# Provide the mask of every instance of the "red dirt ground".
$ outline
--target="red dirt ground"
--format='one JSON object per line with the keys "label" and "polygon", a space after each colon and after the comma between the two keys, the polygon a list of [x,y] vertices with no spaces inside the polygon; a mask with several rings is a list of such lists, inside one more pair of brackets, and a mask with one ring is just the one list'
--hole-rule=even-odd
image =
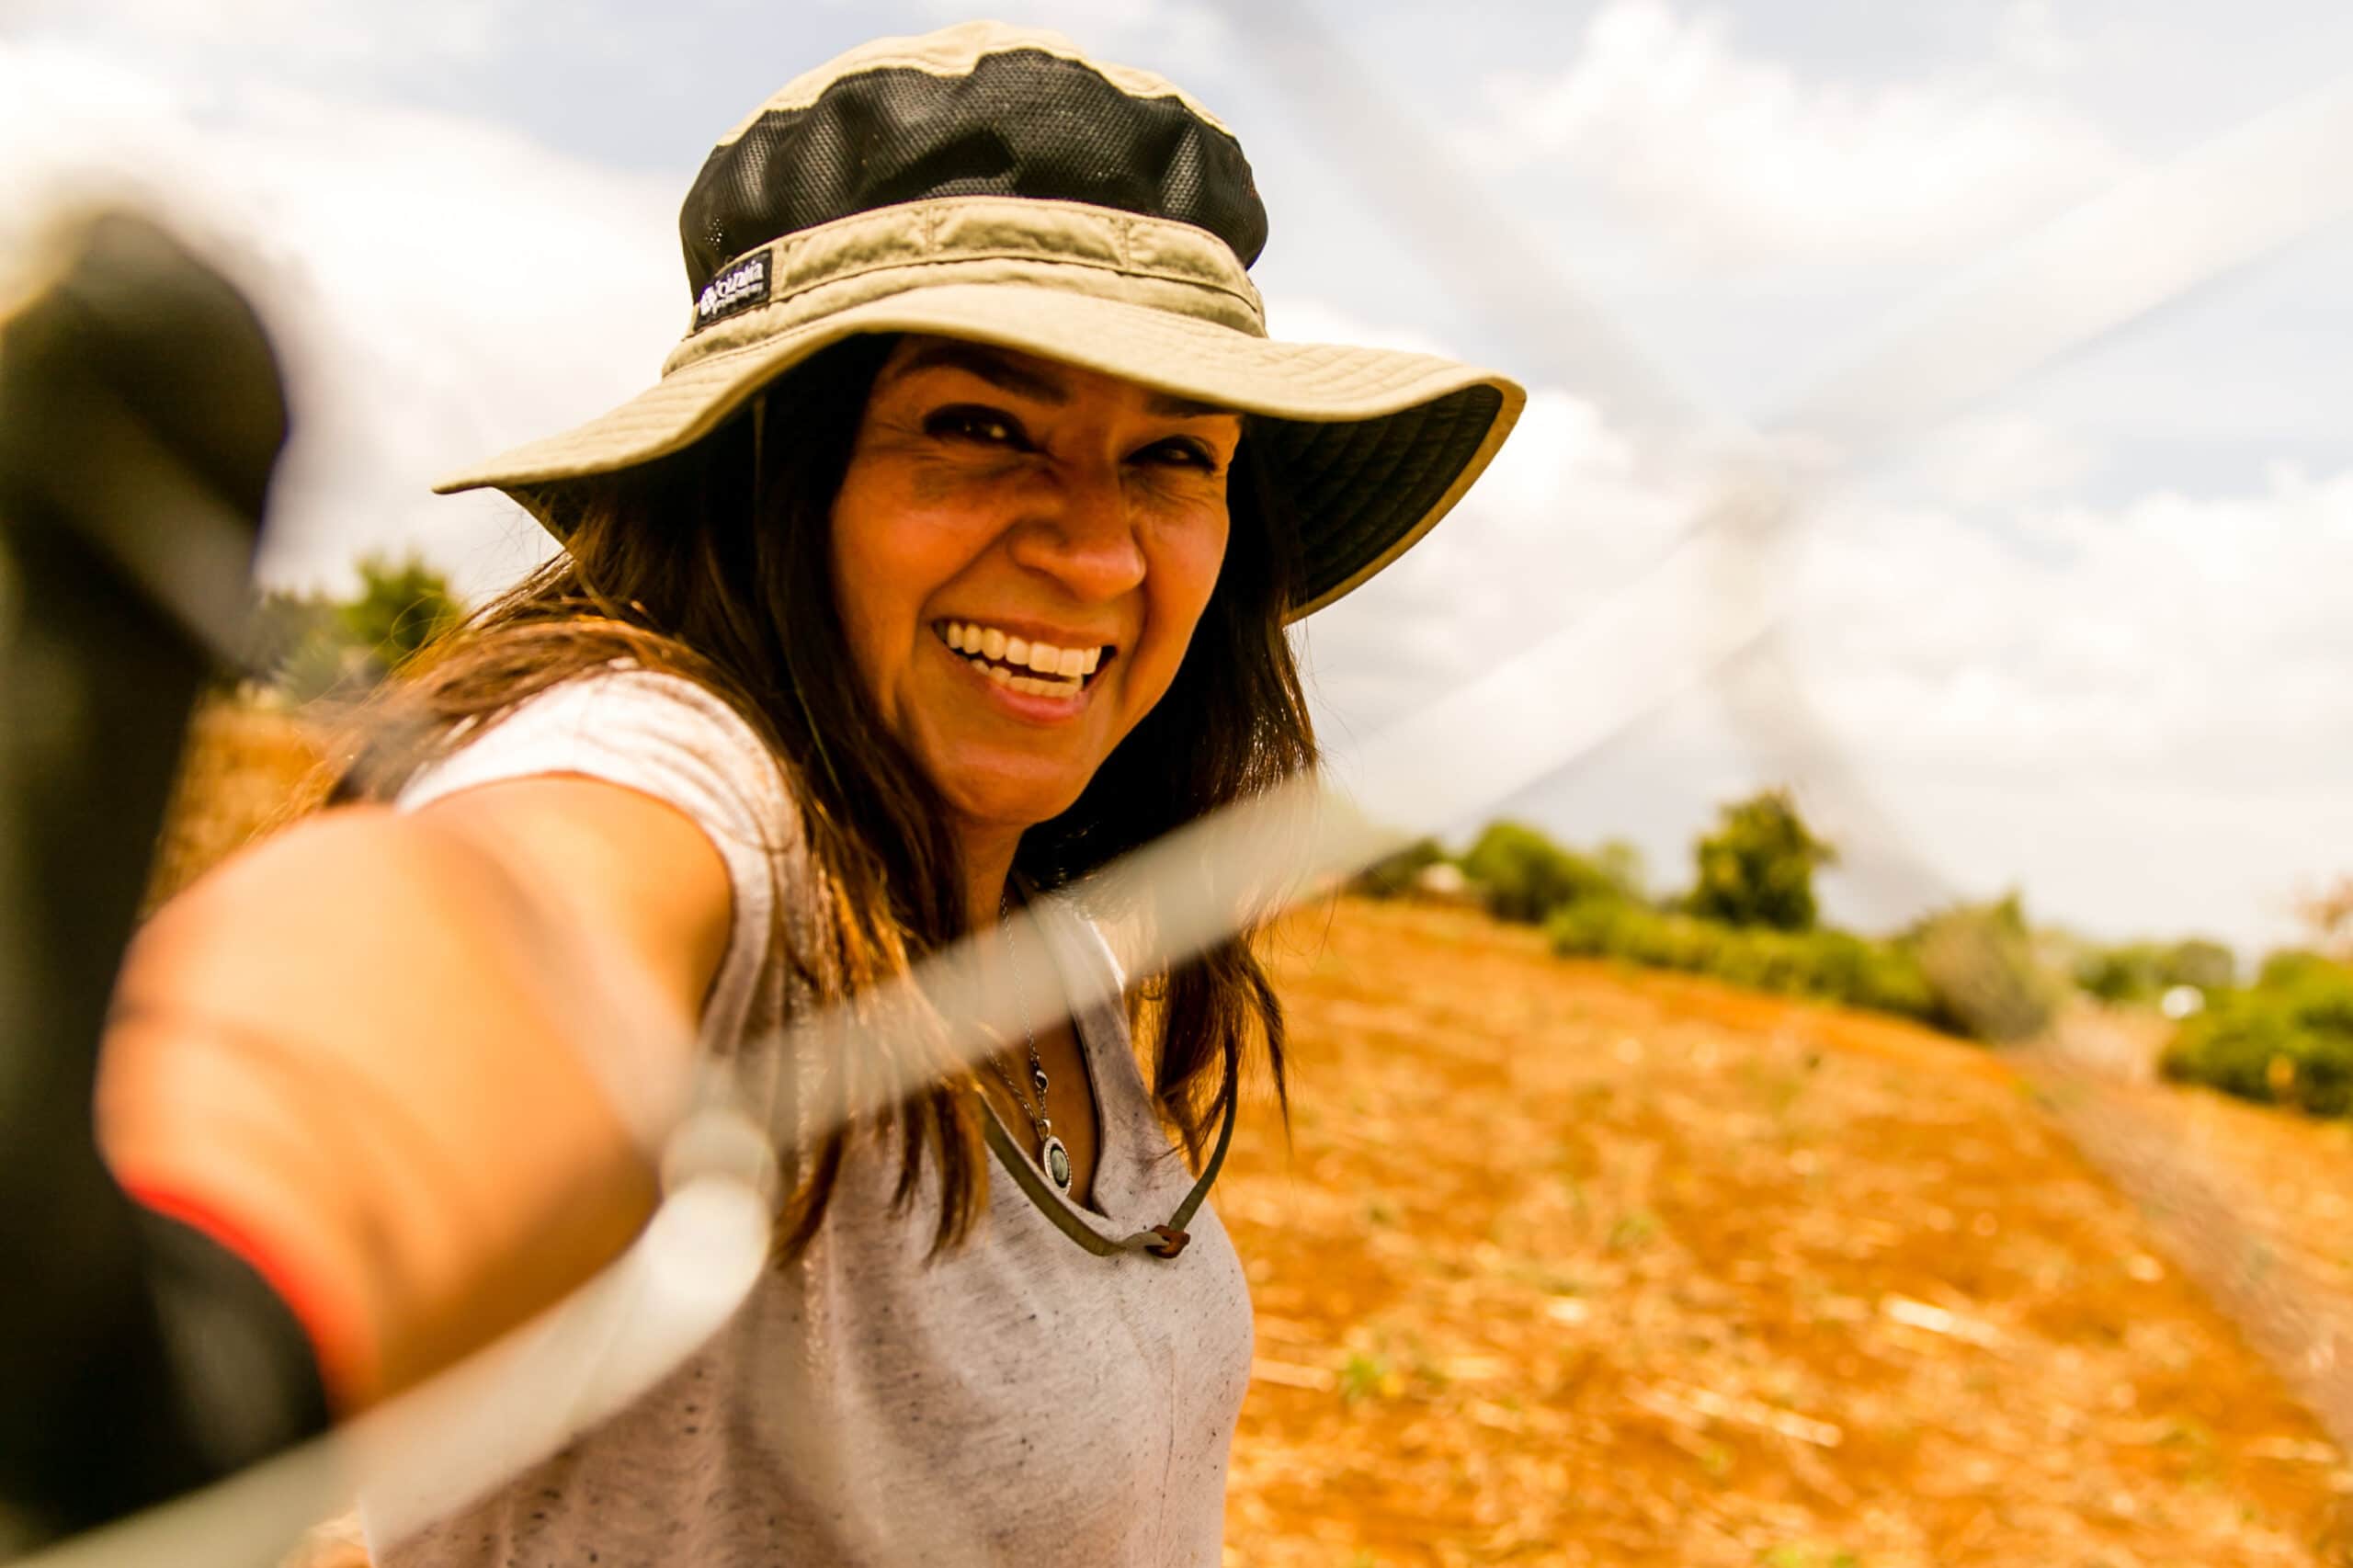
{"label": "red dirt ground", "polygon": [[1234,1564],[1677,1563],[1808,1568],[1985,1565],[2345,1562],[2346,1459],[2200,1293],[2163,1257],[2140,1215],[2075,1153],[2003,1061],[1977,1048],[1893,1022],[1736,993],[1706,982],[1552,959],[1534,936],[1462,911],[1347,902],[1290,923],[1281,978],[1295,1028],[1294,1146],[1287,1156],[1270,1108],[1249,1120],[1216,1203],[1247,1260],[1258,1310],[1258,1369],[1234,1452],[1226,1557]]}

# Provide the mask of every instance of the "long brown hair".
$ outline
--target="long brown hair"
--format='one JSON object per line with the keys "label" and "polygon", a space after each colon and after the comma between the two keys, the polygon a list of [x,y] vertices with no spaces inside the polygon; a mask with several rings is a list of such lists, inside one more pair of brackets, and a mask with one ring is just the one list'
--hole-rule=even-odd
{"label": "long brown hair", "polygon": [[[567,548],[401,671],[376,732],[390,738],[349,772],[343,795],[389,796],[415,771],[537,693],[620,658],[695,681],[741,712],[781,760],[801,810],[818,935],[797,938],[780,912],[769,937],[780,958],[828,1005],[879,984],[966,934],[958,846],[932,784],[840,670],[844,637],[831,587],[831,512],[874,379],[894,340],[880,335],[847,339],[783,377],[747,410],[678,455],[548,495]],[[1315,766],[1315,743],[1282,620],[1298,575],[1298,542],[1279,496],[1252,459],[1247,429],[1229,476],[1230,542],[1217,582],[1173,686],[1064,812],[1024,835],[1016,870],[1045,891],[1062,886],[1174,828]],[[1284,1105],[1284,1029],[1279,1003],[1245,933],[1139,988],[1151,1005],[1132,1009],[1153,1048],[1154,1097],[1197,1162],[1209,1128],[1240,1089],[1247,1046],[1256,1037]],[[904,1211],[934,1161],[942,1185],[934,1252],[961,1240],[981,1210],[986,1173],[976,1080],[925,1039],[894,1029],[828,1062],[830,1104],[869,1104],[859,1075],[892,1068],[926,1085],[870,1119],[880,1135],[902,1128],[896,1204]],[[779,1248],[792,1256],[816,1233],[857,1128],[847,1122],[813,1150],[779,1227]]]}

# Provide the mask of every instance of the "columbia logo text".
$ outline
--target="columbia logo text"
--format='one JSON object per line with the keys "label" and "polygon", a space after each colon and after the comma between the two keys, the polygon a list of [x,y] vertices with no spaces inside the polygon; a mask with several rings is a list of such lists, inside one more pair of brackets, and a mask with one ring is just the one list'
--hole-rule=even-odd
{"label": "columbia logo text", "polygon": [[699,328],[741,311],[766,302],[768,291],[768,253],[764,250],[736,263],[711,280],[700,293],[696,305],[696,323]]}

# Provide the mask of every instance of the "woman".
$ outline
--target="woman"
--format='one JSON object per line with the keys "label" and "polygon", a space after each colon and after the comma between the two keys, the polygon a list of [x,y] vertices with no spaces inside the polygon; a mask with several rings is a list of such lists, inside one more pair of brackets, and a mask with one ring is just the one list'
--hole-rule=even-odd
{"label": "woman", "polygon": [[[1522,401],[1511,382],[1426,357],[1268,343],[1248,276],[1266,222],[1239,146],[1209,113],[1158,77],[1086,61],[1057,37],[977,24],[858,49],[784,88],[713,151],[681,215],[695,313],[658,386],[610,415],[450,482],[506,490],[565,541],[565,554],[483,614],[406,683],[410,719],[346,791],[391,802],[333,812],[217,873],[154,922],[127,969],[102,1091],[108,1155],[126,1186],[247,1257],[301,1317],[343,1409],[399,1389],[561,1295],[623,1248],[649,1211],[656,1182],[599,1050],[656,1051],[620,1071],[678,1073],[688,1062],[603,1021],[635,975],[792,1139],[774,1267],[712,1343],[619,1416],[457,1516],[376,1550],[384,1562],[1214,1562],[1226,1455],[1249,1364],[1249,1304],[1238,1260],[1209,1210],[1147,1252],[1118,1244],[1184,1207],[1210,1127],[1231,1109],[1254,1038],[1280,1085],[1280,1010],[1240,936],[1134,989],[1153,1069],[1141,1075],[1121,1010],[1067,1006],[1112,960],[1089,926],[1052,915],[1042,970],[987,939],[1005,908],[1313,766],[1313,748],[1283,625],[1358,585],[1437,522],[1495,453]],[[774,1027],[861,995],[968,935],[1029,1027],[975,1071],[904,1021],[785,1052]],[[318,1110],[366,1096],[359,1136]],[[835,1126],[881,1085],[889,1110]]]}

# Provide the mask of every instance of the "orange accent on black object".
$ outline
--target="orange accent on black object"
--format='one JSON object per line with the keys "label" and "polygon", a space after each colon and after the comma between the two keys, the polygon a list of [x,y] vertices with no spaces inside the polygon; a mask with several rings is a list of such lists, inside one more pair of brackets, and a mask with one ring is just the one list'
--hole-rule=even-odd
{"label": "orange accent on black object", "polygon": [[1173,1258],[1182,1252],[1190,1240],[1188,1233],[1165,1225],[1150,1227],[1151,1233],[1161,1238],[1161,1244],[1149,1246],[1145,1249],[1157,1256]]}

